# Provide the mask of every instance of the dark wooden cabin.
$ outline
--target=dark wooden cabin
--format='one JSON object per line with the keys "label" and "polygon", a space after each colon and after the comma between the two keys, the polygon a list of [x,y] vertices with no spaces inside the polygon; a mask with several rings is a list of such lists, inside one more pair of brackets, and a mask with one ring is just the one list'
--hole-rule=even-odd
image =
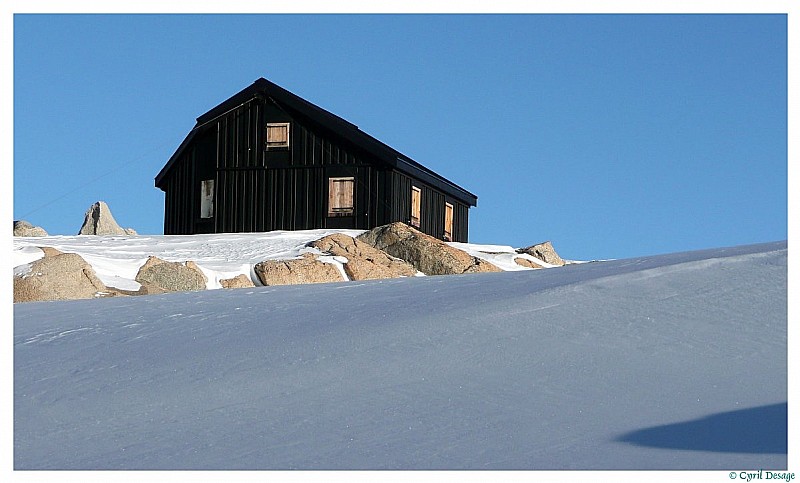
{"label": "dark wooden cabin", "polygon": [[195,125],[155,179],[155,185],[165,192],[164,234],[192,234],[329,228],[366,229],[401,220],[439,239],[464,242],[468,240],[469,208],[477,205],[476,196],[360,130],[357,126],[262,78],[199,117]]}

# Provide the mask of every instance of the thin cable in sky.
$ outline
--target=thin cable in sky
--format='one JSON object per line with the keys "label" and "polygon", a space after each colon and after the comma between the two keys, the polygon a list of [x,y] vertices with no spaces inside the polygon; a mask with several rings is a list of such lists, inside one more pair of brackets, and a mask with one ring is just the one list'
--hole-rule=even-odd
{"label": "thin cable in sky", "polygon": [[21,215],[20,219],[24,219],[33,214],[43,209],[79,190],[84,188],[99,180],[119,171],[122,167],[138,161],[142,159],[165,146],[173,141],[172,139],[165,141],[140,155],[138,157],[119,163],[110,170],[87,181],[33,209]]}

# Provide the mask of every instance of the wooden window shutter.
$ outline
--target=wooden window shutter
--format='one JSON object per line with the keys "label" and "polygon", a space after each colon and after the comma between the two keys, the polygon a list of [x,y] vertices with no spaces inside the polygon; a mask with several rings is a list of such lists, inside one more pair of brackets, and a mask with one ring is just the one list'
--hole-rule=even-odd
{"label": "wooden window shutter", "polygon": [[289,147],[289,123],[267,123],[267,147]]}
{"label": "wooden window shutter", "polygon": [[411,197],[411,225],[420,228],[421,206],[421,189],[415,186],[412,186]]}
{"label": "wooden window shutter", "polygon": [[453,205],[449,203],[445,203],[445,217],[444,237],[446,241],[452,241],[453,237]]}
{"label": "wooden window shutter", "polygon": [[328,199],[329,208],[328,212],[330,216],[352,215],[354,211],[354,193],[355,181],[353,177],[345,178],[329,178],[329,201]]}

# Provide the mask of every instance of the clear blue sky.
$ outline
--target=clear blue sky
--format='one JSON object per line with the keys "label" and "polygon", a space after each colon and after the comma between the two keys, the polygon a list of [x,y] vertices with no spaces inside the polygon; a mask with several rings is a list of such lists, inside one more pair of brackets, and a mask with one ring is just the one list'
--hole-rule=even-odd
{"label": "clear blue sky", "polygon": [[262,76],[358,125],[361,129],[478,195],[478,207],[471,210],[470,242],[523,246],[550,239],[562,256],[578,259],[614,258],[787,239],[787,17],[783,15],[42,15],[14,16],[14,219],[26,219],[53,234],[77,234],[86,210],[96,200],[106,200],[119,224],[145,234],[162,234],[163,195],[152,180],[194,124],[195,118]]}

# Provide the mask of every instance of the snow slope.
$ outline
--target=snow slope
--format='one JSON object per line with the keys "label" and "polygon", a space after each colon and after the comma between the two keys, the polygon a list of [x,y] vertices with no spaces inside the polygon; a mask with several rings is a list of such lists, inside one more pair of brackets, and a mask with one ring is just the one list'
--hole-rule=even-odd
{"label": "snow slope", "polygon": [[15,304],[14,309],[14,466],[18,469],[687,469],[786,468],[787,340],[787,243],[778,243],[575,265],[559,269],[200,292],[96,300]]}

